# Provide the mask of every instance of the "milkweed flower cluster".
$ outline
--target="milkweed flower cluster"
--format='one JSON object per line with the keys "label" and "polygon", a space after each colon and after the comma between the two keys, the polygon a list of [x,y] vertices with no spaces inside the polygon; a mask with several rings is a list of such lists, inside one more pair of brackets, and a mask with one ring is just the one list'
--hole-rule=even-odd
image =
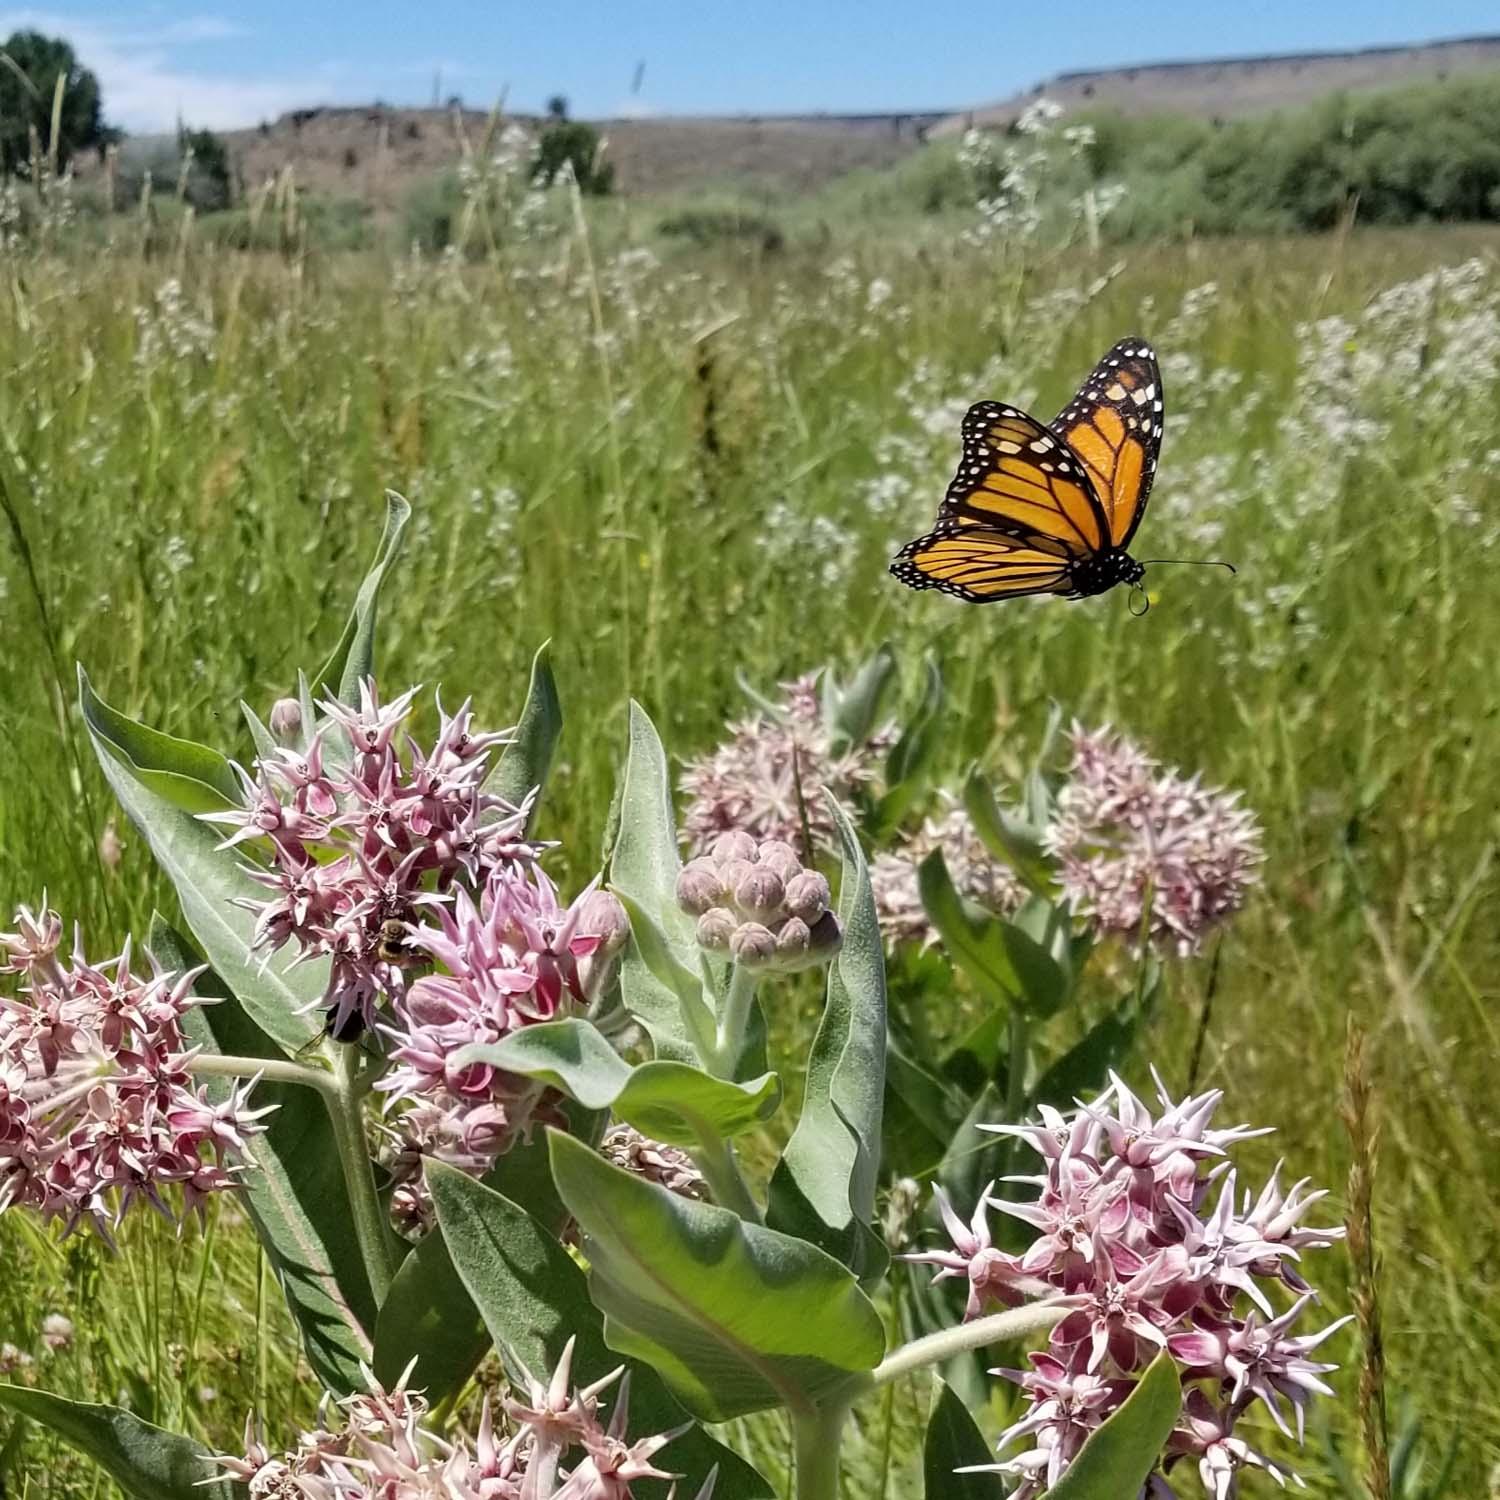
{"label": "milkweed flower cluster", "polygon": [[[1147,1494],[1154,1500],[1171,1500],[1173,1472],[1193,1465],[1212,1500],[1233,1500],[1240,1471],[1260,1467],[1281,1482],[1295,1477],[1236,1435],[1237,1420],[1254,1406],[1265,1410],[1281,1431],[1302,1440],[1306,1408],[1315,1394],[1332,1394],[1322,1377],[1336,1367],[1310,1356],[1348,1317],[1307,1335],[1292,1332],[1317,1297],[1300,1271],[1301,1251],[1328,1247],[1343,1237],[1343,1229],[1305,1226],[1306,1213],[1327,1193],[1308,1190],[1305,1180],[1283,1189],[1279,1166],[1259,1195],[1240,1191],[1226,1148],[1263,1130],[1210,1127],[1222,1095],[1217,1090],[1173,1102],[1157,1080],[1160,1109],[1156,1116],[1113,1074],[1110,1089],[1069,1116],[1044,1106],[1039,1125],[988,1127],[1028,1143],[1044,1160],[1041,1174],[1011,1179],[1039,1189],[1033,1202],[1013,1202],[985,1195],[966,1224],[939,1189],[936,1197],[952,1248],[908,1255],[906,1260],[937,1266],[937,1279],[965,1278],[969,1289],[966,1317],[1040,1291],[1053,1291],[1067,1311],[1027,1370],[995,1371],[1020,1385],[1029,1405],[999,1441],[1000,1453],[1025,1445],[992,1467],[1019,1481],[1011,1500],[1032,1500],[1056,1484],[1091,1433],[1121,1405],[1152,1358],[1165,1350],[1179,1367],[1184,1389],[1182,1412]],[[1038,1232],[1030,1247],[1017,1256],[996,1247],[987,1218],[991,1208],[1010,1215]],[[1278,1312],[1268,1294],[1280,1286],[1289,1305]]]}
{"label": "milkweed flower cluster", "polygon": [[660,1185],[678,1196],[701,1200],[709,1196],[707,1184],[689,1153],[682,1149],[651,1139],[627,1124],[615,1123],[604,1133],[599,1149],[604,1158],[617,1167]]}
{"label": "milkweed flower cluster", "polygon": [[1107,728],[1089,732],[1076,724],[1071,732],[1072,758],[1043,847],[1057,863],[1063,895],[1096,930],[1136,939],[1146,930],[1153,947],[1185,954],[1197,950],[1208,932],[1242,906],[1263,858],[1261,833],[1254,815],[1239,804],[1239,794],[1206,787],[1198,779],[1165,769],[1129,740]]}
{"label": "milkweed flower cluster", "polygon": [[692,860],[680,871],[676,891],[679,907],[697,919],[697,940],[703,948],[724,953],[746,969],[793,971],[826,963],[842,944],[838,917],[830,910],[831,892],[827,879],[818,871],[805,868],[790,843],[775,839],[757,840],[741,830],[720,834],[709,853]]}
{"label": "milkweed flower cluster", "polygon": [[[656,1464],[656,1456],[682,1429],[628,1441],[629,1378],[620,1369],[582,1389],[571,1384],[572,1340],[547,1383],[530,1378],[527,1392],[503,1398],[503,1422],[497,1422],[487,1399],[474,1438],[443,1438],[426,1426],[427,1402],[402,1381],[388,1394],[367,1374],[369,1390],[323,1408],[318,1429],[302,1434],[294,1450],[274,1454],[248,1425],[243,1456],[221,1456],[216,1460],[225,1476],[247,1487],[252,1500],[301,1497],[306,1500],[515,1500],[544,1494],[554,1500],[630,1500],[638,1480],[675,1478]],[[603,1397],[618,1380],[617,1395],[605,1423]],[[715,1477],[709,1475],[695,1500],[711,1500]]]}
{"label": "milkweed flower cluster", "polygon": [[69,963],[61,959],[62,921],[50,910],[38,915],[23,907],[16,915],[14,932],[0,934],[0,974],[21,976],[20,994],[0,997],[0,1211],[19,1203],[62,1221],[67,1233],[87,1219],[107,1242],[129,1208],[142,1202],[173,1218],[164,1189],[179,1188],[185,1211],[200,1208],[208,1195],[234,1185],[234,1157],[243,1160],[267,1110],[248,1107],[248,1082],[215,1104],[190,1076],[193,1053],[181,1026],[184,1013],[201,1002],[191,991],[200,970],[143,977],[133,971],[131,949],[97,965],[88,962],[77,934]]}
{"label": "milkweed flower cluster", "polygon": [[1025,887],[1009,866],[997,860],[985,847],[964,808],[955,804],[930,819],[896,851],[879,852],[870,864],[870,880],[882,931],[888,943],[914,942],[928,947],[938,939],[921,899],[917,869],[934,850],[942,850],[949,875],[959,893],[990,912],[1007,916],[1019,908],[1026,896]]}
{"label": "milkweed flower cluster", "polygon": [[802,843],[804,820],[815,845],[831,849],[836,834],[824,792],[847,804],[877,780],[880,758],[896,740],[894,726],[878,726],[864,742],[836,750],[834,733],[826,721],[814,674],[781,685],[784,697],[779,707],[727,725],[728,738],[707,756],[687,762],[679,783],[687,798],[682,830],[693,854],[707,853],[719,833],[739,829],[759,840],[772,839],[795,845]]}
{"label": "milkweed flower cluster", "polygon": [[[252,877],[273,893],[265,903],[256,903],[255,945],[272,952],[294,941],[304,956],[331,959],[329,982],[323,1001],[334,1036],[353,1035],[373,1022],[380,999],[405,988],[401,930],[433,906],[441,906],[456,885],[482,890],[492,873],[533,862],[541,849],[525,837],[527,810],[483,789],[492,750],[510,741],[508,733],[474,731],[468,700],[451,717],[441,711],[438,739],[425,751],[406,730],[417,688],[383,705],[372,681],[366,681],[357,708],[333,700],[318,705],[327,718],[301,745],[293,742],[257,759],[254,779],[243,773],[245,806],[202,816],[233,830],[222,847],[269,844],[271,864],[251,866]],[[281,721],[300,740],[300,712]]]}
{"label": "milkweed flower cluster", "polygon": [[[1136,744],[1107,728],[1090,731],[1075,724],[1070,735],[1072,754],[1042,834],[1042,850],[1052,863],[1058,892],[1095,935],[1147,941],[1159,952],[1185,954],[1196,951],[1211,931],[1243,907],[1263,859],[1261,832],[1254,814],[1239,804],[1239,794],[1205,787],[1198,778],[1163,769]],[[871,864],[872,887],[886,942],[932,944],[938,938],[920,898],[917,869],[934,849],[941,849],[954,885],[965,897],[997,915],[1011,915],[1027,894],[1011,868],[988,850],[962,807],[954,805],[927,822],[896,849],[879,853]]]}
{"label": "milkweed flower cluster", "polygon": [[375,1086],[387,1097],[391,1150],[386,1159],[397,1183],[392,1206],[399,1222],[430,1224],[430,1209],[421,1175],[422,1159],[430,1155],[477,1176],[542,1118],[553,1119],[550,1094],[539,1085],[488,1064],[458,1062],[461,1048],[495,1042],[528,1025],[550,1021],[585,1008],[603,990],[629,929],[623,908],[610,893],[590,887],[568,907],[560,905],[555,887],[540,868],[501,865],[492,870],[477,902],[462,887],[453,892],[451,905],[428,908],[429,921],[408,928],[407,947],[438,967],[412,981],[377,1027],[389,1043],[390,1069]]}
{"label": "milkweed flower cluster", "polygon": [[542,1087],[484,1064],[460,1065],[453,1058],[465,1046],[493,1043],[521,1028],[583,1009],[606,985],[629,927],[616,898],[591,886],[567,906],[538,862],[544,847],[525,836],[528,810],[484,789],[492,754],[510,735],[476,730],[467,700],[451,717],[441,710],[438,738],[426,749],[406,731],[417,689],[384,704],[366,681],[357,706],[324,702],[325,722],[306,735],[301,706],[288,699],[272,710],[270,727],[283,747],[258,759],[256,778],[245,776],[245,806],[205,817],[232,829],[224,845],[270,848],[269,864],[252,864],[251,875],[272,893],[256,904],[255,943],[270,952],[295,942],[302,958],[329,957],[331,975],[322,1001],[333,1037],[350,1041],[373,1029],[391,1064],[377,1085],[387,1100],[379,1151],[393,1178],[392,1213],[404,1228],[429,1226],[432,1212],[422,1178],[422,1161],[431,1156],[477,1176],[549,1112],[552,1100]]}

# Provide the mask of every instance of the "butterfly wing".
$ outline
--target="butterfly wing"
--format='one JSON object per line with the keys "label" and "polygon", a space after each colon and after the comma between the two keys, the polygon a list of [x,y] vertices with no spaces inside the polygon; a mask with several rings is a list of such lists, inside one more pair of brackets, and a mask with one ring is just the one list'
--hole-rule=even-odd
{"label": "butterfly wing", "polygon": [[935,588],[975,604],[1034,594],[1071,592],[1070,559],[1059,550],[1032,547],[996,529],[958,519],[941,522],[933,532],[914,540],[901,549],[889,570],[898,580],[915,589]]}
{"label": "butterfly wing", "polygon": [[1109,519],[1086,470],[1054,432],[1018,408],[999,402],[981,402],[970,408],[962,424],[963,451],[961,461],[940,508],[938,522],[965,521],[1001,531],[1029,547],[1079,560],[1110,545]]}
{"label": "butterfly wing", "polygon": [[1126,548],[1142,519],[1155,474],[1163,433],[1164,402],[1160,372],[1154,352],[1145,339],[1129,338],[1120,341],[1104,356],[1078,392],[1051,425],[1082,466],[1107,518],[1109,547]]}

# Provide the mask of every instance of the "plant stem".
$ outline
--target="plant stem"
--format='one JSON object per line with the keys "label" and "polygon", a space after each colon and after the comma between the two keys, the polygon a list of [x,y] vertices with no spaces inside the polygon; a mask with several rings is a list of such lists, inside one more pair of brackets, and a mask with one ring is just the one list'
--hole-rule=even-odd
{"label": "plant stem", "polygon": [[708,1128],[694,1121],[701,1145],[690,1153],[709,1187],[717,1204],[734,1212],[747,1222],[762,1223],[761,1213],[738,1167],[731,1145]]}
{"label": "plant stem", "polygon": [[860,1391],[876,1388],[918,1369],[943,1362],[965,1352],[999,1342],[1013,1340],[1050,1329],[1064,1318],[1070,1309],[1050,1300],[1020,1307],[979,1319],[914,1340],[894,1352],[860,1382]]}
{"label": "plant stem", "polygon": [[385,1300],[395,1269],[395,1250],[388,1218],[378,1195],[373,1170],[364,1135],[357,1070],[359,1049],[351,1045],[334,1044],[334,1090],[324,1094],[341,1162],[354,1226],[366,1272],[377,1306]]}
{"label": "plant stem", "polygon": [[294,1084],[314,1088],[331,1100],[339,1096],[339,1084],[328,1071],[289,1060],[202,1053],[192,1059],[189,1069],[194,1075],[205,1076],[258,1077],[268,1081]]}
{"label": "plant stem", "polygon": [[839,1459],[843,1427],[848,1414],[849,1406],[841,1402],[812,1408],[809,1412],[793,1414],[796,1463],[795,1500],[839,1500]]}
{"label": "plant stem", "polygon": [[723,1076],[730,1077],[741,1046],[758,983],[758,977],[743,965],[735,962],[731,967],[730,987],[723,1011],[719,1019],[715,1043],[717,1071]]}

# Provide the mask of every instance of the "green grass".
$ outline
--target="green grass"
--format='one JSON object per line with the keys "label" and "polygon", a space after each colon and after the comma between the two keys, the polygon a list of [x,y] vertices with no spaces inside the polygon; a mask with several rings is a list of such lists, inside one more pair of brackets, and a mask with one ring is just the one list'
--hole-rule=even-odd
{"label": "green grass", "polygon": [[[293,264],[187,247],[184,259],[7,260],[0,300],[0,694],[0,903],[50,899],[103,953],[170,898],[129,828],[117,869],[98,855],[112,808],[70,707],[75,660],[121,709],[249,758],[237,700],[265,709],[330,643],[379,528],[381,489],[399,488],[418,508],[399,582],[384,610],[384,680],[474,694],[483,720],[507,723],[519,707],[531,652],[550,636],[569,725],[544,821],[568,882],[593,873],[621,754],[626,697],[641,698],[678,756],[705,750],[741,703],[736,673],[762,685],[894,639],[913,687],[924,651],[938,654],[954,700],[949,774],[975,735],[999,779],[1025,763],[1052,699],[1088,722],[1111,720],[1172,762],[1242,789],[1268,829],[1264,888],[1227,937],[1203,1079],[1228,1091],[1227,1114],[1279,1127],[1242,1153],[1253,1177],[1279,1157],[1340,1193],[1348,1159],[1335,1110],[1348,1016],[1370,1030],[1385,1125],[1376,1195],[1391,1377],[1437,1436],[1462,1435],[1453,1494],[1475,1495],[1500,1454],[1497,1116],[1493,1093],[1500,930],[1494,921],[1500,464],[1493,416],[1500,391],[1500,236],[1461,230],[1130,249],[1124,262],[932,244],[911,253],[878,237],[855,255],[674,255],[658,268],[586,249],[572,237],[467,269],[315,256]],[[956,416],[980,395],[1056,410],[1101,349],[1132,329],[1151,335],[1167,360],[1168,438],[1141,556],[1226,556],[1240,571],[1152,569],[1152,611],[1133,620],[1121,595],[976,610],[902,590],[883,571],[894,546],[927,525],[956,455]],[[141,1222],[117,1262],[82,1236],[61,1246],[8,1214],[0,1224],[0,1338],[35,1352],[41,1316],[68,1311],[80,1339],[37,1377],[77,1397],[118,1400],[230,1446],[252,1404],[280,1423],[309,1417],[315,1398],[248,1233],[221,1208],[211,1241]],[[1171,1001],[1129,1072],[1181,1081],[1206,965],[1177,966]],[[105,1493],[32,1431],[11,1463],[27,1497]],[[1419,286],[1391,312],[1362,312],[1387,287],[1478,255],[1468,291]],[[878,1493],[885,1428],[872,1410],[850,1461],[862,1495]],[[1352,1442],[1356,1371],[1344,1370],[1332,1424]],[[1319,1269],[1330,1315],[1345,1309],[1341,1256]],[[1309,321],[1340,316],[1313,382]],[[1302,1466],[1316,1494],[1334,1494],[1315,1441]],[[1184,315],[1183,294],[1211,280],[1217,299]],[[1379,423],[1379,438],[1347,439],[1347,420]],[[169,276],[182,287],[175,312],[159,310]],[[899,1463],[889,1495],[915,1493]]]}

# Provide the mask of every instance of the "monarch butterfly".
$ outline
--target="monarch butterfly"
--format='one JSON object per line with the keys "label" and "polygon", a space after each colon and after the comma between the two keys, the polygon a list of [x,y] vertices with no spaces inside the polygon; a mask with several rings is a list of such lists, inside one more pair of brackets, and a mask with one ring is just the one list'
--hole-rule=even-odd
{"label": "monarch butterfly", "polygon": [[971,406],[962,424],[963,456],[942,503],[934,530],[903,547],[889,568],[897,579],[915,589],[937,588],[974,604],[1047,592],[1075,599],[1099,594],[1120,583],[1138,586],[1145,567],[1126,550],[1143,516],[1155,473],[1163,434],[1164,400],[1155,352],[1144,339],[1129,336],[1110,349],[1050,427],[1012,405],[987,401]]}

